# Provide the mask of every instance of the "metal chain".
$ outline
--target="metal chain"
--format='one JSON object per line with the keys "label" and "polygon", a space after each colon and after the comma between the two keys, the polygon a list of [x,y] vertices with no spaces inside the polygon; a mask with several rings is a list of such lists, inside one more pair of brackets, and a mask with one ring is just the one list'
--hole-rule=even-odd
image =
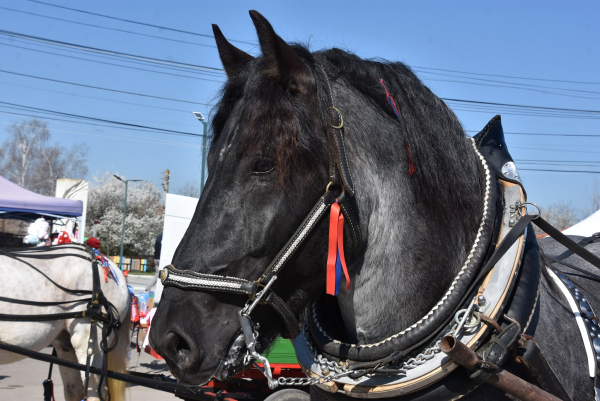
{"label": "metal chain", "polygon": [[[310,338],[307,330],[303,330],[308,350],[311,356],[320,366],[323,374],[316,376],[302,378],[280,377],[277,380],[278,384],[284,386],[300,386],[320,384],[336,380],[346,376],[354,371],[340,363],[329,360],[321,354],[317,354],[311,338]],[[481,323],[481,318],[480,307],[474,303],[470,307],[460,310],[455,314],[453,327],[445,334],[456,337],[466,332],[472,332],[478,329]],[[435,344],[425,349],[425,351],[405,361],[401,364],[389,367],[398,370],[398,373],[405,373],[409,370],[424,364],[429,360],[435,357],[437,353],[441,352],[440,344],[441,340],[437,340]]]}

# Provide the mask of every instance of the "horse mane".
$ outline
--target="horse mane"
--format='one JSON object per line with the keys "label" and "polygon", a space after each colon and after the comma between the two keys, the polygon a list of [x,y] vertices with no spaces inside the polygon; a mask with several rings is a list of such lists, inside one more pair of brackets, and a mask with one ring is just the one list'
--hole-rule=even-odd
{"label": "horse mane", "polygon": [[[312,70],[317,82],[319,103],[322,122],[327,120],[329,106],[326,92],[328,84],[320,70],[325,71],[330,82],[348,86],[366,97],[379,111],[384,113],[398,125],[398,135],[403,135],[407,148],[405,154],[398,156],[399,172],[408,174],[409,151],[416,170],[409,180],[414,200],[427,209],[431,215],[444,219],[463,210],[473,210],[475,198],[468,193],[458,197],[455,193],[472,189],[473,169],[478,169],[471,146],[465,139],[465,133],[457,117],[446,104],[431,92],[405,64],[381,59],[367,60],[337,48],[311,53],[305,45],[293,44],[292,48]],[[266,74],[263,57],[257,57],[227,81],[220,93],[220,99],[214,109],[212,123],[213,143],[217,140],[237,102],[245,98],[243,140],[241,148],[245,154],[260,153],[267,149],[273,154],[283,183],[295,181],[300,184],[326,181],[328,161],[335,153],[331,132],[320,130],[306,108]],[[384,82],[395,101],[401,117],[399,122],[387,100],[385,91],[379,80]],[[483,188],[481,180],[478,188]]]}

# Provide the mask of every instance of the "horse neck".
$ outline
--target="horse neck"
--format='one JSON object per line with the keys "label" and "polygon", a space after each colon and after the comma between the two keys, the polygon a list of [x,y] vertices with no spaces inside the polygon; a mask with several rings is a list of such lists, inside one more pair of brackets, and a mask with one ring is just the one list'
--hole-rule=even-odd
{"label": "horse neck", "polygon": [[[405,144],[398,134],[398,124],[379,113],[370,113],[368,121],[364,119],[364,113],[345,112],[346,136],[351,168],[357,190],[356,201],[359,211],[361,228],[367,239],[363,253],[349,264],[352,285],[349,291],[340,290],[338,301],[349,340],[360,344],[376,342],[401,331],[421,318],[438,302],[448,288],[464,261],[474,240],[483,207],[480,192],[478,172],[480,167],[474,153],[470,152],[460,163],[465,163],[467,170],[472,170],[472,182],[456,183],[457,196],[470,196],[475,198],[470,209],[457,211],[457,216],[429,216],[420,206],[419,199],[414,199],[409,187],[411,178],[405,158]],[[441,187],[439,196],[446,197],[455,195],[446,192]],[[370,105],[365,104],[352,110],[366,110]],[[427,167],[416,165],[417,169]]]}

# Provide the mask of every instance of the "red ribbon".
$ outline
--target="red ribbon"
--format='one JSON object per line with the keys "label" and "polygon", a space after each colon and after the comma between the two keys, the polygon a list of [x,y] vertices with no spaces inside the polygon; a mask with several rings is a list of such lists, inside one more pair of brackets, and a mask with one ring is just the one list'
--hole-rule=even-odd
{"label": "red ribbon", "polygon": [[326,293],[330,295],[337,295],[338,292],[337,283],[339,279],[336,275],[336,265],[339,257],[339,261],[342,267],[342,270],[346,278],[346,290],[348,290],[350,285],[350,279],[345,260],[343,234],[344,219],[343,214],[340,213],[340,207],[336,200],[331,206],[330,213],[329,242],[327,265]]}

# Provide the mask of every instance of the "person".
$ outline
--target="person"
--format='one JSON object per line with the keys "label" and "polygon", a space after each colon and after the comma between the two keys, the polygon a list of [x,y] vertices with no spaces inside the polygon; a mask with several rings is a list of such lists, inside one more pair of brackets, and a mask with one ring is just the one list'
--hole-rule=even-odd
{"label": "person", "polygon": [[160,256],[162,245],[162,233],[156,238],[155,245],[155,251],[153,256],[156,272],[151,281],[148,285],[145,290],[150,291],[156,284],[158,279],[160,263]]}

